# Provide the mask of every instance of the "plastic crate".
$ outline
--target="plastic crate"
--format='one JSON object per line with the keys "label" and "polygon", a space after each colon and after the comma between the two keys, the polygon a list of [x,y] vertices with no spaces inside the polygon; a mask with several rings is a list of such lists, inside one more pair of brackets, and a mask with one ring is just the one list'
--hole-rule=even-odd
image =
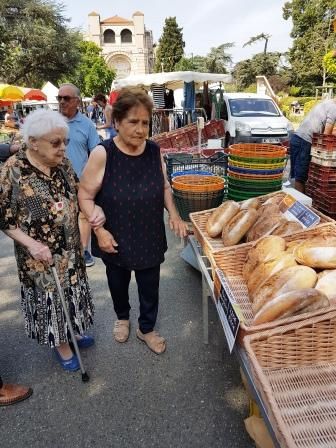
{"label": "plastic crate", "polygon": [[336,159],[328,159],[320,157],[314,156],[312,156],[311,161],[314,164],[326,167],[336,167]]}
{"label": "plastic crate", "polygon": [[329,150],[322,150],[316,147],[312,146],[311,151],[311,155],[313,156],[322,158],[327,159],[332,159],[336,160],[336,148],[333,150],[327,151]]}
{"label": "plastic crate", "polygon": [[205,122],[204,132],[207,139],[213,139],[220,138],[224,137],[225,133],[225,131],[224,120],[212,120],[206,123]]}
{"label": "plastic crate", "polygon": [[312,147],[325,151],[336,151],[336,137],[335,135],[331,135],[319,134],[314,133],[313,136],[312,143]]}
{"label": "plastic crate", "polygon": [[184,148],[193,146],[193,143],[189,141],[188,133],[184,131],[179,131],[181,132],[170,133],[169,135],[172,146],[178,148]]}

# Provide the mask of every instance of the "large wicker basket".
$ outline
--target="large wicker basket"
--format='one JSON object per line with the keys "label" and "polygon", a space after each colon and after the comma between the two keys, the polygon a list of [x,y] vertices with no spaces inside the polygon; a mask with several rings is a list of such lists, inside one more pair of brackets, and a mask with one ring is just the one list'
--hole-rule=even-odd
{"label": "large wicker basket", "polygon": [[279,443],[282,448],[332,448],[336,446],[336,311],[319,316],[316,316],[301,322],[276,328],[272,330],[254,334],[245,337],[243,342],[249,358],[255,384],[263,399],[267,413],[277,437]]}
{"label": "large wicker basket", "polygon": [[[316,315],[323,314],[331,308],[325,308],[309,313],[304,313],[289,317],[258,325],[253,325],[254,313],[252,309],[252,304],[249,295],[246,282],[242,275],[243,267],[246,261],[248,252],[255,243],[247,243],[242,245],[234,246],[213,254],[211,261],[213,264],[214,288],[218,293],[220,286],[220,281],[218,276],[215,271],[215,267],[222,270],[226,279],[232,295],[240,307],[242,319],[238,336],[240,340],[245,334],[264,330],[307,318]],[[285,237],[286,242],[308,239],[321,235],[336,236],[336,225],[331,223],[327,223],[312,229]],[[332,306],[336,308],[336,304]]]}
{"label": "large wicker basket", "polygon": [[[200,244],[203,250],[205,255],[211,258],[213,253],[215,253],[225,248],[222,241],[221,237],[211,238],[208,234],[206,230],[206,225],[207,221],[212,213],[216,209],[211,209],[209,210],[204,210],[199,212],[191,213],[190,215],[190,219],[193,225],[194,233],[195,237]],[[330,222],[335,224],[335,221],[312,207],[309,208],[320,217],[320,224],[318,225]],[[275,192],[263,196],[259,196],[259,200],[263,203],[268,199],[272,197],[277,195],[281,195],[286,196],[286,193],[282,192]]]}

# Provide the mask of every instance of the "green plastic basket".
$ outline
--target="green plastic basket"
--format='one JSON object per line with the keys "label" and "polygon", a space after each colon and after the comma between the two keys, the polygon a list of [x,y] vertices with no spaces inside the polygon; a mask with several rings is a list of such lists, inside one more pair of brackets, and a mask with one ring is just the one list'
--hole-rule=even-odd
{"label": "green plastic basket", "polygon": [[257,158],[244,157],[230,154],[229,158],[232,160],[245,163],[260,164],[269,164],[280,163],[285,161],[286,157],[267,158],[263,157]]}
{"label": "green plastic basket", "polygon": [[261,179],[252,180],[248,179],[239,179],[229,176],[228,179],[228,183],[239,186],[249,186],[253,188],[256,187],[270,186],[276,187],[282,184],[282,179],[275,180]]}
{"label": "green plastic basket", "polygon": [[199,193],[195,193],[186,191],[181,191],[173,189],[173,193],[175,204],[178,210],[181,217],[185,221],[190,221],[189,214],[193,212],[201,211],[218,207],[222,203],[228,193],[224,190],[220,190],[212,192]]}

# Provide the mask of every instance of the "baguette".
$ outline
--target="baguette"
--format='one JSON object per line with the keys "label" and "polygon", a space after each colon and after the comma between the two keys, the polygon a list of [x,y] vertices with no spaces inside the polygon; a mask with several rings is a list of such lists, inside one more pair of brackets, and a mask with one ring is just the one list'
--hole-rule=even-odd
{"label": "baguette", "polygon": [[307,288],[314,288],[317,281],[317,274],[311,267],[297,265],[297,266],[288,267],[279,271],[267,279],[254,293],[252,300],[253,304],[252,306],[255,313],[257,313],[263,306],[267,302],[276,296],[291,291]]}
{"label": "baguette", "polygon": [[315,310],[329,306],[329,301],[327,297],[324,293],[313,288],[307,288],[295,291],[292,291],[279,295],[268,302],[258,311],[253,320],[253,324],[257,325],[301,313],[315,311]]}
{"label": "baguette", "polygon": [[284,236],[288,235],[292,235],[292,234],[303,230],[303,228],[301,224],[295,221],[291,221],[285,220],[272,232],[272,235]]}
{"label": "baguette", "polygon": [[336,270],[325,270],[318,274],[318,280],[316,285],[315,288],[316,289],[322,292],[328,297],[329,301],[334,302],[336,302]]}
{"label": "baguette", "polygon": [[223,229],[222,235],[222,239],[224,246],[232,246],[238,243],[255,222],[258,218],[258,214],[256,210],[250,207],[249,209],[241,211],[233,217]]}
{"label": "baguette", "polygon": [[250,199],[243,201],[240,206],[240,210],[245,210],[249,208],[259,209],[259,208],[261,204],[259,199],[257,198],[250,198]]}
{"label": "baguette", "polygon": [[215,210],[208,219],[206,226],[206,230],[209,236],[213,238],[218,237],[222,232],[224,225],[229,222],[232,217],[237,214],[240,208],[239,204],[234,201],[226,201]]}
{"label": "baguette", "polygon": [[323,269],[336,269],[336,237],[330,237],[326,236],[324,237],[320,237],[314,238],[310,240],[306,240],[299,244],[294,250],[294,255],[297,261],[302,264],[312,267]]}
{"label": "baguette", "polygon": [[260,238],[265,235],[270,233],[278,226],[279,222],[283,215],[280,211],[278,206],[274,205],[270,205],[268,208],[263,205],[257,212],[261,212],[258,219],[254,225],[249,231],[247,235],[247,241],[253,241]]}

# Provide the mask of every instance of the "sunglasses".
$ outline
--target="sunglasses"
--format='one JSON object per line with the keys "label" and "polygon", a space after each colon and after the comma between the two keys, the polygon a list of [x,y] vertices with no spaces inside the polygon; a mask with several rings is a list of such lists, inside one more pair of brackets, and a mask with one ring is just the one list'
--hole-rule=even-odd
{"label": "sunglasses", "polygon": [[61,139],[49,140],[45,138],[41,137],[40,139],[48,142],[52,147],[56,149],[60,147],[63,143],[66,147],[69,143],[70,139],[68,138]]}
{"label": "sunglasses", "polygon": [[65,102],[69,102],[71,99],[78,98],[77,96],[71,96],[67,95],[63,96],[57,95],[59,96],[56,96],[57,101],[60,102],[62,101],[62,98]]}

